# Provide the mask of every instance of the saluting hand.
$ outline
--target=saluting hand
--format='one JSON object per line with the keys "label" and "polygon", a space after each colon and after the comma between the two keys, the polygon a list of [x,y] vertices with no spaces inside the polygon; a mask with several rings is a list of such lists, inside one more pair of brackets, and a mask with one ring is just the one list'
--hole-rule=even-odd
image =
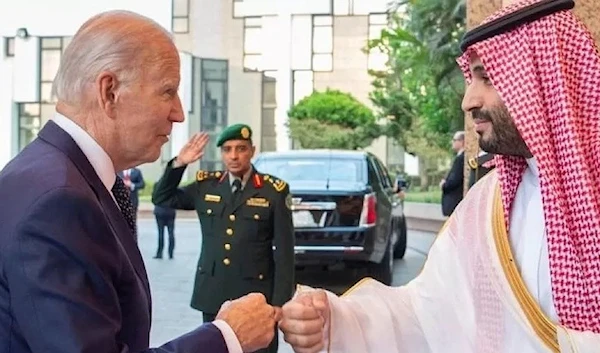
{"label": "saluting hand", "polygon": [[329,320],[330,313],[329,302],[325,291],[321,290],[312,290],[310,291],[301,293],[283,306],[283,318],[279,326],[283,332],[285,341],[291,345],[296,353],[315,353],[320,351],[324,348],[325,342],[324,331],[325,333],[325,325]]}
{"label": "saluting hand", "polygon": [[179,153],[174,163],[173,167],[175,168],[190,164],[198,160],[202,157],[204,153],[204,149],[209,141],[209,135],[205,132],[199,132],[194,135],[182,148]]}

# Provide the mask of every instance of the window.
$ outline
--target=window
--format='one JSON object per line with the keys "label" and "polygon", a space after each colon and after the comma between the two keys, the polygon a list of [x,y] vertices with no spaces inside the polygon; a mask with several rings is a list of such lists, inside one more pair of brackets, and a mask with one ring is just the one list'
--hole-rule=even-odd
{"label": "window", "polygon": [[366,176],[365,163],[364,159],[352,158],[344,158],[313,156],[302,158],[304,157],[284,158],[259,158],[255,163],[256,167],[264,173],[275,175],[289,182],[302,181],[323,181],[327,180],[330,182],[366,182]]}
{"label": "window", "polygon": [[190,4],[190,0],[173,0],[172,7],[173,12],[172,23],[172,29],[173,33],[189,33],[189,24]]}
{"label": "window", "polygon": [[276,94],[277,83],[276,76],[276,72],[268,71],[264,71],[262,78],[262,114],[261,121],[262,119],[261,130],[261,151],[276,151],[275,111],[277,107]]}
{"label": "window", "polygon": [[[369,14],[369,40],[377,39],[381,36],[381,32],[387,27],[388,21],[388,14]],[[385,71],[387,64],[387,55],[378,48],[374,48],[370,50],[368,58],[368,69],[376,71]]]}
{"label": "window", "polygon": [[[216,141],[221,131],[228,123],[227,113],[228,109],[228,62],[224,60],[201,59],[201,100],[200,129],[208,133],[212,141]],[[200,169],[213,170],[222,168],[220,152],[213,142],[206,147],[205,154],[200,162]]]}
{"label": "window", "polygon": [[66,46],[64,38],[60,37],[44,37],[40,39],[41,52],[40,53],[41,57],[40,98],[41,103],[56,103],[55,97],[52,97],[52,85],[59,68],[62,55]]}
{"label": "window", "polygon": [[41,108],[39,103],[19,103],[19,123],[18,146],[20,151],[36,138],[41,126]]}
{"label": "window", "polygon": [[6,57],[14,57],[15,53],[15,38],[13,37],[6,37],[4,38],[5,44],[5,53],[4,53]]}
{"label": "window", "polygon": [[313,71],[333,71],[333,16],[313,16],[313,32],[312,39],[313,37],[312,50],[313,54],[312,61],[312,67]]}
{"label": "window", "polygon": [[243,61],[244,69],[248,71],[260,71],[263,51],[262,48],[264,42],[262,36],[263,31],[262,28],[262,17],[249,17],[244,20],[244,52]]}

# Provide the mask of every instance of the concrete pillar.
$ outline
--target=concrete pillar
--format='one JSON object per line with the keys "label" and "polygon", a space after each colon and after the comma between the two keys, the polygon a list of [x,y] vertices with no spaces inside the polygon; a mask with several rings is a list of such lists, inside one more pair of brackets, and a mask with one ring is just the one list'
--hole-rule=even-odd
{"label": "concrete pillar", "polygon": [[292,36],[292,5],[293,0],[277,0],[278,12],[278,23],[279,35],[274,40],[278,41],[279,55],[277,71],[276,97],[277,105],[275,112],[276,151],[288,151],[291,147],[291,140],[290,140],[287,125],[288,117],[287,113],[291,106],[292,102],[292,85],[293,87],[292,58],[291,54],[292,48],[291,40]]}

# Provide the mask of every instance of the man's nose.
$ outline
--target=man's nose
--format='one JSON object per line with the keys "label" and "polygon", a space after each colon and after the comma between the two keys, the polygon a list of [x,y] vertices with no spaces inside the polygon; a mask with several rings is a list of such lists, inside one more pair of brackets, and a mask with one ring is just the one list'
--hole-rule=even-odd
{"label": "man's nose", "polygon": [[471,111],[474,109],[482,108],[483,101],[480,94],[478,94],[474,84],[472,84],[467,86],[462,102],[461,109],[466,113]]}

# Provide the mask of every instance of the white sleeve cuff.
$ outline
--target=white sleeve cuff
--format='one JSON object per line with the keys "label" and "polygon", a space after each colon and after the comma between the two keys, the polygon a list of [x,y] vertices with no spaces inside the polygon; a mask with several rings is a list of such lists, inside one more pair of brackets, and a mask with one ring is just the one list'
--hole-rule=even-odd
{"label": "white sleeve cuff", "polygon": [[230,326],[226,322],[222,320],[216,320],[212,322],[221,332],[225,341],[227,348],[229,353],[243,353],[242,348],[234,332]]}

